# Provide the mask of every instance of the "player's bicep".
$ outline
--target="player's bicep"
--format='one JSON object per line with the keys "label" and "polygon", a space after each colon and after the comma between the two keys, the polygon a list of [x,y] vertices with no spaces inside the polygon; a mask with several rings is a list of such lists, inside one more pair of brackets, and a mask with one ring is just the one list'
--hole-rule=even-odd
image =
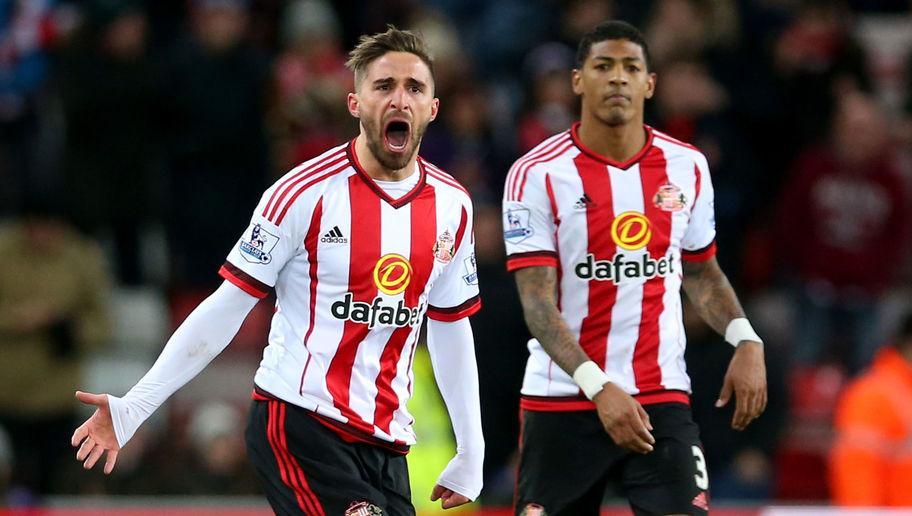
{"label": "player's bicep", "polygon": [[531,266],[518,269],[513,272],[522,305],[524,309],[541,304],[556,304],[557,296],[557,268],[550,266]]}

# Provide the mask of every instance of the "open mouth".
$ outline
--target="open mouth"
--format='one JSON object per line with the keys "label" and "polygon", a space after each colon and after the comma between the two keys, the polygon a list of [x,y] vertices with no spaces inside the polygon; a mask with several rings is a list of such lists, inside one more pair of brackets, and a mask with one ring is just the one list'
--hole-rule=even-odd
{"label": "open mouth", "polygon": [[403,152],[406,148],[410,135],[410,126],[408,122],[401,120],[392,120],[387,123],[384,132],[384,138],[387,148],[394,152]]}

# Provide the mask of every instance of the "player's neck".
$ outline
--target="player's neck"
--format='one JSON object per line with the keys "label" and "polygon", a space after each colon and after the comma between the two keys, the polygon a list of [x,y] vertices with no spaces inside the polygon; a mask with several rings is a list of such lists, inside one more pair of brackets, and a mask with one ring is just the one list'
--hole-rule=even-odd
{"label": "player's neck", "polygon": [[396,170],[392,170],[383,166],[376,158],[367,145],[366,139],[362,134],[356,138],[354,150],[357,160],[361,167],[372,179],[382,181],[400,181],[405,179],[415,172],[416,168],[417,150],[404,168]]}
{"label": "player's neck", "polygon": [[640,152],[646,143],[647,139],[646,131],[642,119],[635,119],[621,125],[608,125],[592,116],[588,117],[583,116],[577,135],[584,146],[600,155],[616,162],[625,162]]}

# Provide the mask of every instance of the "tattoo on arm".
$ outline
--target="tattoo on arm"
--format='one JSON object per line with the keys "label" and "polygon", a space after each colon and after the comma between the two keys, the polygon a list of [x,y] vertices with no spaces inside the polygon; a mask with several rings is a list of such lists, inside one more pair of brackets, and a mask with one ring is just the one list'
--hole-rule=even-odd
{"label": "tattoo on arm", "polygon": [[577,367],[589,359],[568,327],[557,307],[556,300],[557,273],[555,267],[537,266],[520,269],[514,273],[523,309],[525,321],[532,335],[536,337],[550,357],[566,372],[572,376]]}
{"label": "tattoo on arm", "polygon": [[683,262],[683,287],[688,297],[702,319],[720,335],[724,335],[728,323],[733,319],[746,316],[736,295],[726,276],[719,266],[717,261],[714,257],[706,261],[700,262]]}

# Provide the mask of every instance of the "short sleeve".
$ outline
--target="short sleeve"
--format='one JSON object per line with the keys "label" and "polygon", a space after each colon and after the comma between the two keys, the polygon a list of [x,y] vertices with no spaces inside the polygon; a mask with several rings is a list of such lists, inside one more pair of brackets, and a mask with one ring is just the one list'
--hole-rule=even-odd
{"label": "short sleeve", "polygon": [[695,199],[687,229],[681,242],[682,260],[696,262],[710,260],[716,253],[715,240],[716,236],[714,206],[714,191],[707,162],[701,154],[694,166],[695,182]]}
{"label": "short sleeve", "polygon": [[301,201],[297,202],[279,224],[274,223],[275,217],[270,218],[267,208],[272,197],[272,187],[263,196],[254,212],[250,223],[228,255],[226,261],[219,271],[220,276],[251,295],[260,298],[266,297],[275,285],[280,272],[287,262],[299,252],[306,228],[297,215],[301,209]]}
{"label": "short sleeve", "polygon": [[470,203],[467,208],[463,207],[459,229],[456,236],[457,244],[456,253],[436,280],[429,293],[427,314],[430,319],[447,322],[455,321],[474,314],[481,308],[476,260],[474,249],[474,232],[472,218],[472,208]]}
{"label": "short sleeve", "polygon": [[522,268],[536,266],[546,266],[559,267],[556,240],[556,227],[551,198],[548,193],[548,175],[538,175],[528,171],[529,176],[521,194],[518,198],[505,198],[503,204],[503,220],[504,238],[507,257],[507,269],[511,272]]}

